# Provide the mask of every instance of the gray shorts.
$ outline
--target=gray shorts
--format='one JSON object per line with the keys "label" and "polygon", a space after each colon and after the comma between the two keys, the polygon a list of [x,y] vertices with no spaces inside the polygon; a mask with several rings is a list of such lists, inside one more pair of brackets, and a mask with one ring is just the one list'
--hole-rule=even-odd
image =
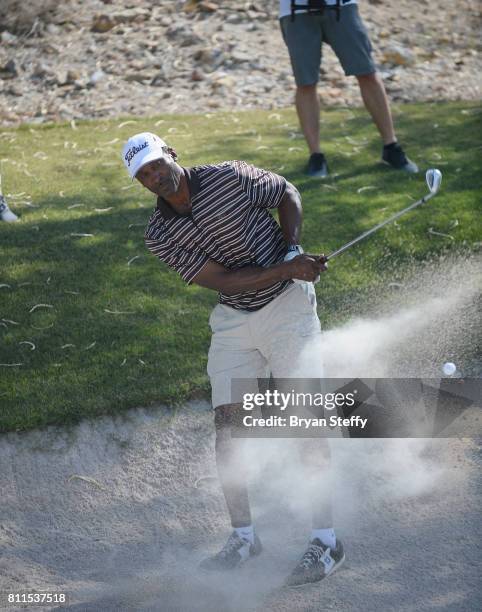
{"label": "gray shorts", "polygon": [[341,8],[340,20],[336,21],[336,11],[326,8],[323,15],[302,13],[297,15],[293,22],[290,16],[281,17],[280,24],[284,40],[288,48],[295,79],[297,86],[310,85],[317,83],[319,79],[323,41],[328,43],[336,54],[346,75],[362,75],[374,73],[376,68],[371,56],[372,48],[365,26],[359,14],[357,4],[352,4]]}

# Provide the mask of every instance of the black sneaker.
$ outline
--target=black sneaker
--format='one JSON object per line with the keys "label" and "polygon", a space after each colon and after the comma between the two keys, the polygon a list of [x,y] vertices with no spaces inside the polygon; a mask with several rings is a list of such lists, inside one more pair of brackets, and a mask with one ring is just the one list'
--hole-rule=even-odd
{"label": "black sneaker", "polygon": [[285,581],[285,586],[299,586],[308,583],[318,582],[328,576],[341,566],[345,559],[344,549],[341,541],[337,539],[336,547],[333,549],[325,545],[316,537],[310,544],[300,561],[291,574]]}
{"label": "black sneaker", "polygon": [[309,159],[307,171],[308,175],[312,177],[325,178],[327,177],[329,173],[326,159],[323,153],[312,153]]}
{"label": "black sneaker", "polygon": [[395,169],[403,170],[409,173],[416,173],[419,171],[418,166],[407,157],[398,142],[396,142],[384,147],[382,154],[382,161]]}
{"label": "black sneaker", "polygon": [[254,536],[254,545],[247,540],[239,536],[236,531],[233,531],[221,551],[214,555],[203,560],[200,564],[200,568],[208,570],[224,570],[233,569],[251,557],[259,555],[262,550],[262,545],[257,535]]}

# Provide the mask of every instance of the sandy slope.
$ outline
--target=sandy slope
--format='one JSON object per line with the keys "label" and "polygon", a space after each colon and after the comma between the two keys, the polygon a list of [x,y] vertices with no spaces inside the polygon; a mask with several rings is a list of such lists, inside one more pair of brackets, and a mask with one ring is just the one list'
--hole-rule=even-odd
{"label": "sandy slope", "polygon": [[346,611],[464,611],[481,609],[482,599],[478,584],[480,553],[480,458],[473,440],[397,441],[371,442],[340,440],[334,450],[337,529],[346,544],[348,557],[344,568],[321,584],[289,590],[280,586],[305,546],[310,516],[302,500],[307,498],[285,443],[264,442],[265,454],[260,453],[261,441],[251,442],[252,500],[257,527],[266,551],[239,571],[223,575],[202,574],[197,568],[198,560],[222,543],[230,529],[217,482],[195,484],[199,477],[214,473],[212,416],[208,404],[194,403],[174,413],[165,409],[135,410],[122,417],[85,422],[68,431],[51,428],[47,431],[5,435],[0,438],[0,589],[52,589],[70,592],[72,610],[243,611],[247,610],[308,611],[336,609]]}

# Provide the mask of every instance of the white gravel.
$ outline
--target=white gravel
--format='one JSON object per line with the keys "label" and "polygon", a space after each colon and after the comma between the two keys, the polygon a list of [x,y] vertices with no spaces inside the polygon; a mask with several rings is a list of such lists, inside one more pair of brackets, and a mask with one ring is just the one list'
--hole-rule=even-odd
{"label": "white gravel", "polygon": [[[0,123],[7,125],[88,118],[209,112],[219,110],[270,109],[293,106],[294,82],[287,51],[281,36],[278,20],[278,2],[211,2],[213,12],[203,10],[192,1],[171,0],[155,3],[148,0],[70,0],[61,3],[50,0],[4,0],[0,5],[0,21],[6,29],[0,36]],[[366,23],[374,49],[374,56],[392,102],[459,100],[479,100],[481,95],[480,8],[471,0],[438,0],[436,4],[427,0],[360,0],[360,11]],[[356,78],[345,78],[337,59],[329,47],[325,46],[319,93],[323,107],[361,106],[361,100]],[[99,24],[109,22],[107,31],[99,32]]]}

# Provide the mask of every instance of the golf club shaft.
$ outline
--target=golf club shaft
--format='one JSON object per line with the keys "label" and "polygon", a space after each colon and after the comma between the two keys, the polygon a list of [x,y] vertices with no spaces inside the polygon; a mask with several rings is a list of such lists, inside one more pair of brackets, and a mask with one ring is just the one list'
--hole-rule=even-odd
{"label": "golf club shaft", "polygon": [[356,244],[369,236],[406,213],[427,202],[436,193],[430,192],[430,193],[401,211],[370,229],[325,257],[326,261],[330,260],[344,252],[350,247]]}

